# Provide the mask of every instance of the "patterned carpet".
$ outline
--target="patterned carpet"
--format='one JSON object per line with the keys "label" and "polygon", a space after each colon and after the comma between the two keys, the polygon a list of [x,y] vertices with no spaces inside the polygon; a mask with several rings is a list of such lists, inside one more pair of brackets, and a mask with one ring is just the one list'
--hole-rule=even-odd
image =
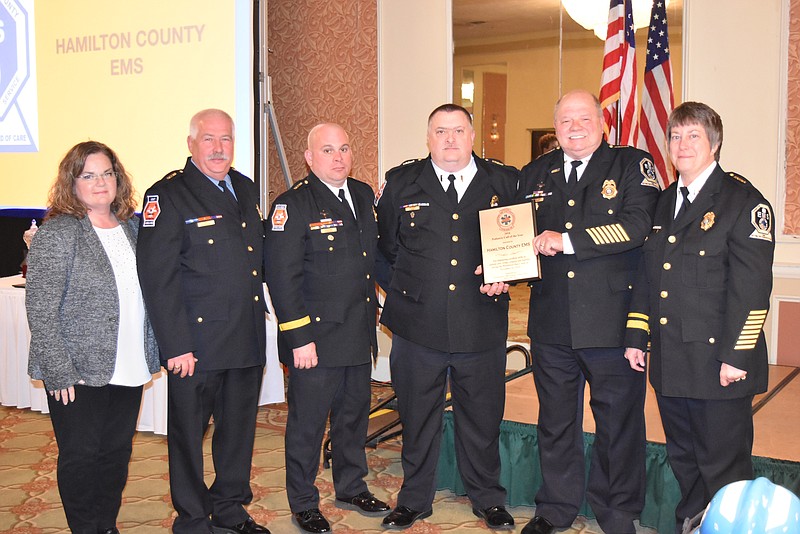
{"label": "patterned carpet", "polygon": [[[29,410],[0,407],[0,534],[55,534],[68,532],[56,485],[56,462],[58,451],[49,417]],[[128,483],[124,492],[118,526],[122,532],[142,534],[164,532],[171,526],[175,513],[171,506],[168,485],[166,437],[138,431],[135,438]],[[292,522],[284,488],[284,450],[283,441],[287,410],[286,403],[261,407],[258,417],[252,475],[253,502],[249,507],[250,514],[260,523],[267,525],[274,534],[300,532]],[[473,515],[467,498],[444,490],[436,493],[433,515],[404,532],[419,534],[489,532],[484,523]],[[380,444],[377,449],[367,449],[369,470],[367,483],[376,495],[394,505],[402,480],[400,460],[401,439],[395,438]],[[380,527],[381,518],[366,518],[355,512],[340,510],[333,505],[334,497],[330,470],[321,469],[316,480],[321,496],[321,510],[332,524],[335,534],[374,534],[387,532]],[[525,332],[528,297],[528,286],[513,288],[509,340],[527,343]],[[570,534],[601,532],[594,521],[578,518],[573,527],[563,532]],[[521,506],[509,508],[517,523],[517,532],[532,517],[534,508]],[[372,388],[374,403],[391,394],[390,387],[377,385]],[[207,484],[212,480],[209,436],[206,440]],[[642,528],[640,532],[653,534],[652,530]]]}

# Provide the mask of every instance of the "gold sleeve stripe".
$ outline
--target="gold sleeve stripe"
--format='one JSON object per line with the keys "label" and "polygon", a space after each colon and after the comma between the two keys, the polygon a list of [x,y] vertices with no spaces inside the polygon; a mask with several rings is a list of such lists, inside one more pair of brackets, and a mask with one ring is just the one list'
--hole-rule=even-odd
{"label": "gold sleeve stripe", "polygon": [[630,241],[630,237],[620,223],[616,223],[614,224],[587,228],[586,230],[596,245],[599,245],[626,242]]}
{"label": "gold sleeve stripe", "polygon": [[752,350],[756,345],[766,318],[767,310],[751,310],[747,318],[734,347],[734,350]]}
{"label": "gold sleeve stripe", "polygon": [[280,331],[286,331],[299,328],[303,326],[307,325],[311,323],[310,316],[305,316],[305,317],[295,320],[279,324]]}
{"label": "gold sleeve stripe", "polygon": [[645,314],[634,312],[629,312],[628,317],[630,319],[641,319],[645,321],[649,321],[649,316]]}
{"label": "gold sleeve stripe", "polygon": [[645,330],[648,334],[650,333],[649,324],[647,321],[629,319],[626,324],[626,328],[635,329]]}

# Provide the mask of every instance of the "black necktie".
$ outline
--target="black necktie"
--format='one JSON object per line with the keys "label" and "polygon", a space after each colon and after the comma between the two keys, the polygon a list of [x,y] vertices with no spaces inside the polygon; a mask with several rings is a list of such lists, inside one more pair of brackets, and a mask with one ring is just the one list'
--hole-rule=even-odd
{"label": "black necktie", "polygon": [[577,168],[584,163],[580,160],[574,160],[570,162],[572,166],[572,168],[567,180],[567,184],[569,188],[573,187],[577,184],[578,180],[578,175]]}
{"label": "black necktie", "polygon": [[344,189],[339,189],[338,196],[344,206],[351,215],[355,218],[355,215],[351,208],[351,207],[346,197]]}
{"label": "black necktie", "polygon": [[680,187],[680,191],[683,197],[683,200],[681,206],[676,214],[674,220],[677,220],[686,213],[691,204],[689,198],[689,192],[688,187],[682,186],[684,187]]}
{"label": "black necktie", "polygon": [[225,180],[221,180],[216,183],[220,188],[221,192],[227,196],[229,200],[231,200],[236,203],[238,203],[236,198],[231,190],[227,186]]}
{"label": "black necktie", "polygon": [[452,173],[448,177],[450,184],[446,190],[446,194],[448,198],[454,206],[458,206],[458,195],[454,185],[456,177]]}

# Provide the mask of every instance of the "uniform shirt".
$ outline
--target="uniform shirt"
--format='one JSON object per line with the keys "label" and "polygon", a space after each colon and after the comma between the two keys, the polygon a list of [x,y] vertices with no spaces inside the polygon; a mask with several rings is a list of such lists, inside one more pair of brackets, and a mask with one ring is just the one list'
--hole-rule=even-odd
{"label": "uniform shirt", "polygon": [[444,170],[439,167],[432,161],[431,162],[435,172],[439,179],[440,183],[445,191],[450,187],[449,175],[453,174],[456,178],[453,183],[457,193],[457,198],[460,201],[473,179],[478,170],[474,158],[470,158],[470,162],[465,168],[455,172],[449,172]]}

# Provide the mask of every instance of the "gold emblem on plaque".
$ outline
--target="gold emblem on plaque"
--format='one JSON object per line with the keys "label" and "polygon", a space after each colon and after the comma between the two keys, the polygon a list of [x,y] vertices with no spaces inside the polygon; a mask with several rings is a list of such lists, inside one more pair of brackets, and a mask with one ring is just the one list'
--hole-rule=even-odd
{"label": "gold emblem on plaque", "polygon": [[603,197],[606,199],[612,199],[616,197],[618,192],[616,184],[614,180],[605,180],[603,184],[601,192]]}
{"label": "gold emblem on plaque", "polygon": [[701,220],[700,226],[702,230],[707,231],[714,225],[715,221],[715,212],[707,212],[703,217],[702,222]]}

